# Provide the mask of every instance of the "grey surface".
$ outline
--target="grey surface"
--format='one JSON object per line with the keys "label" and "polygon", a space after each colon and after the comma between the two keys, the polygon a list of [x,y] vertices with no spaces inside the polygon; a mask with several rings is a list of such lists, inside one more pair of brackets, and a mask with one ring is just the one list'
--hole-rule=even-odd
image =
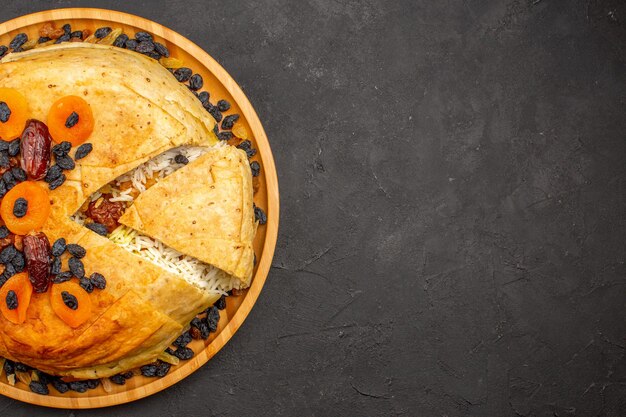
{"label": "grey surface", "polygon": [[348,1],[332,0],[240,2],[191,1],[3,1],[3,20],[52,6],[103,6],[135,13],[169,26],[198,43],[221,62],[243,87],[262,118],[274,149],[281,184],[282,212],[280,237],[271,275],[255,309],[231,342],[204,368],[167,391],[132,404],[99,411],[50,411],[0,398],[0,415],[5,416],[370,416],[626,416],[626,291],[626,175],[625,112],[626,7],[620,1]]}

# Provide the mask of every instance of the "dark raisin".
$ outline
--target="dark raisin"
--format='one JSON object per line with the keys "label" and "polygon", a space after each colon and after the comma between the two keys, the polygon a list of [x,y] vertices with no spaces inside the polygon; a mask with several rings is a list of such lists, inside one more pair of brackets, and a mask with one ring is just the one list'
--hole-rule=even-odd
{"label": "dark raisin", "polygon": [[224,131],[217,134],[217,138],[222,141],[227,141],[233,138],[233,134],[232,133],[227,131]]}
{"label": "dark raisin", "polygon": [[201,89],[203,86],[203,79],[201,75],[199,74],[194,74],[189,80],[189,87],[192,91],[196,91]]}
{"label": "dark raisin", "polygon": [[84,257],[86,254],[86,250],[81,246],[77,244],[67,244],[66,246],[66,250],[73,256],[80,259]]}
{"label": "dark raisin", "polygon": [[8,375],[15,374],[15,364],[14,362],[7,359],[4,364],[3,368],[6,375]]}
{"label": "dark raisin", "polygon": [[80,145],[76,151],[74,156],[75,160],[78,160],[83,158],[87,156],[93,149],[93,145],[90,143],[85,143],[81,145]]}
{"label": "dark raisin", "polygon": [[185,165],[189,163],[189,161],[187,157],[181,154],[177,154],[174,159],[176,163]]}
{"label": "dark raisin", "polygon": [[162,57],[157,53],[153,51],[151,52],[144,53],[144,55],[148,56],[153,59],[158,60]]}
{"label": "dark raisin", "polygon": [[217,105],[218,109],[222,112],[225,112],[229,110],[231,106],[231,104],[226,100],[222,100],[224,99],[217,101]]}
{"label": "dark raisin", "polygon": [[52,278],[52,282],[56,284],[60,284],[61,283],[66,282],[72,279],[72,273],[68,271],[66,271],[58,274]]}
{"label": "dark raisin", "polygon": [[25,216],[27,212],[28,206],[28,202],[25,198],[21,197],[14,202],[13,209],[13,215],[18,218],[21,218]]}
{"label": "dark raisin", "polygon": [[9,45],[10,48],[14,50],[21,48],[22,45],[28,41],[28,36],[24,33],[18,33],[12,40]]}
{"label": "dark raisin", "polygon": [[98,223],[90,223],[85,225],[87,228],[102,236],[107,236],[108,232],[106,226],[102,224]]}
{"label": "dark raisin", "polygon": [[22,363],[16,362],[15,365],[15,370],[18,372],[28,372],[33,369],[31,367],[27,365]]}
{"label": "dark raisin", "polygon": [[251,172],[253,177],[258,177],[260,174],[260,164],[256,161],[254,161],[250,163]]}
{"label": "dark raisin", "polygon": [[168,374],[171,367],[171,365],[170,364],[165,362],[160,361],[157,365],[157,369],[156,374],[157,377],[163,377]]}
{"label": "dark raisin", "polygon": [[168,58],[170,55],[169,49],[164,45],[158,42],[155,42],[154,44],[155,48],[154,48],[157,53],[162,56],[166,58]]}
{"label": "dark raisin", "polygon": [[194,327],[199,328],[201,321],[202,320],[197,317],[195,317],[191,320],[190,325],[192,327]]}
{"label": "dark raisin", "polygon": [[197,97],[203,105],[204,106],[209,100],[210,96],[208,92],[204,91],[203,91],[199,93]]}
{"label": "dark raisin", "polygon": [[137,32],[135,35],[135,38],[139,41],[153,41],[153,39],[152,35],[146,32],[142,31],[141,32]]}
{"label": "dark raisin", "polygon": [[7,189],[8,190],[12,189],[17,183],[16,183],[15,179],[10,171],[6,171],[2,176],[2,179]]}
{"label": "dark raisin", "polygon": [[68,154],[71,148],[71,143],[67,141],[64,141],[59,144],[52,147],[52,153],[56,156],[63,156]]}
{"label": "dark raisin", "polygon": [[24,255],[20,252],[18,251],[15,257],[10,261],[13,266],[15,269],[16,273],[22,272],[24,270],[25,266],[25,259]]}
{"label": "dark raisin", "polygon": [[71,34],[71,25],[69,24],[64,24],[62,28],[65,34]]}
{"label": "dark raisin", "polygon": [[87,293],[92,293],[94,290],[94,286],[92,282],[89,278],[84,277],[79,279],[79,284]]}
{"label": "dark raisin", "polygon": [[261,225],[265,225],[267,221],[267,218],[265,212],[260,208],[255,206],[254,209],[255,216],[255,220],[259,221],[260,226]]}
{"label": "dark raisin", "polygon": [[69,308],[73,310],[77,310],[78,308],[78,302],[77,298],[73,295],[66,291],[62,291],[61,296],[62,294],[62,299],[65,305]]}
{"label": "dark raisin", "polygon": [[85,393],[89,388],[88,382],[84,381],[74,381],[68,383],[69,389],[73,391],[81,393]]}
{"label": "dark raisin", "polygon": [[54,166],[50,167],[44,179],[45,182],[50,183],[55,180],[59,178],[63,173],[63,172],[62,168],[57,165],[52,165]]}
{"label": "dark raisin", "polygon": [[194,354],[193,350],[189,348],[185,347],[180,347],[175,350],[173,354],[178,358],[182,360],[188,360],[192,358],[193,358]]}
{"label": "dark raisin", "polygon": [[113,46],[119,47],[122,48],[124,47],[126,43],[129,39],[128,35],[124,34],[120,34],[115,40],[113,44]]}
{"label": "dark raisin", "polygon": [[215,307],[219,310],[224,310],[226,307],[226,298],[223,294],[214,304]]}
{"label": "dark raisin", "polygon": [[106,287],[106,280],[105,278],[102,274],[95,272],[90,275],[89,279],[95,288],[99,289],[100,290],[104,290]]}
{"label": "dark raisin", "polygon": [[64,183],[66,179],[66,177],[63,173],[61,176],[56,179],[51,181],[49,184],[49,189],[52,190],[56,189]]}
{"label": "dark raisin", "polygon": [[98,379],[90,379],[92,380],[87,380],[86,382],[89,389],[93,389],[97,388],[100,384],[100,380]]}
{"label": "dark raisin", "polygon": [[136,52],[143,53],[148,53],[154,51],[155,46],[153,42],[149,41],[140,41],[136,48],[135,47]]}
{"label": "dark raisin", "polygon": [[8,155],[12,157],[13,157],[17,156],[20,152],[20,139],[15,139],[9,143],[8,150]]}
{"label": "dark raisin", "polygon": [[2,273],[9,278],[16,274],[16,272],[15,268],[12,263],[9,263],[5,265],[5,271]]}
{"label": "dark raisin", "polygon": [[44,372],[37,370],[36,372],[39,382],[40,382],[47,385],[47,384],[51,383],[54,378],[54,377]]}
{"label": "dark raisin", "polygon": [[3,225],[1,226],[0,227],[0,239],[3,239],[9,236],[9,232],[10,233],[7,227]]}
{"label": "dark raisin", "polygon": [[257,151],[256,149],[252,148],[245,150],[248,158],[251,158],[256,155]]}
{"label": "dark raisin", "polygon": [[133,371],[129,371],[121,374],[125,379],[131,379],[134,375]]}
{"label": "dark raisin", "polygon": [[134,51],[136,48],[139,42],[137,40],[133,39],[129,39],[125,44],[126,49]]}
{"label": "dark raisin", "polygon": [[189,80],[192,74],[192,70],[186,67],[182,67],[175,70],[174,73],[175,78],[180,82],[185,82]]}
{"label": "dark raisin", "polygon": [[83,263],[80,259],[73,257],[71,257],[68,262],[68,264],[70,271],[73,275],[74,276],[78,278],[83,278],[85,275],[84,267]]}
{"label": "dark raisin", "polygon": [[9,119],[11,115],[11,111],[9,107],[6,102],[2,101],[0,101],[0,122],[4,123],[8,122]]}
{"label": "dark raisin", "polygon": [[221,112],[216,108],[218,107],[213,106],[212,108],[208,109],[209,112],[217,122],[220,122],[222,120],[223,116]]}
{"label": "dark raisin", "polygon": [[155,377],[157,373],[157,366],[152,364],[148,365],[145,365],[140,368],[140,371],[143,376],[150,377]]}
{"label": "dark raisin", "polygon": [[190,333],[189,332],[185,332],[176,339],[173,343],[174,346],[181,347],[185,347],[192,341],[192,337]]}
{"label": "dark raisin", "polygon": [[126,381],[126,380],[121,374],[117,374],[110,377],[109,380],[115,384],[120,385],[125,385]]}
{"label": "dark raisin", "polygon": [[18,300],[17,295],[14,290],[9,290],[7,294],[5,299],[8,310],[14,310],[18,308]]}
{"label": "dark raisin", "polygon": [[79,117],[78,113],[74,112],[72,112],[67,118],[65,122],[65,127],[69,129],[69,128],[73,128],[79,121]]}
{"label": "dark raisin", "polygon": [[[226,116],[222,122],[222,129],[231,129],[240,117],[238,114],[234,114]],[[220,111],[222,111],[221,108]]]}
{"label": "dark raisin", "polygon": [[110,27],[102,27],[98,29],[97,29],[95,33],[95,37],[99,39],[101,39],[107,36],[112,30]]}
{"label": "dark raisin", "polygon": [[217,329],[220,317],[220,314],[218,308],[214,306],[215,307],[210,307],[207,311],[207,315],[205,319],[206,322],[209,327],[210,332],[215,332]]}
{"label": "dark raisin", "polygon": [[43,43],[48,42],[52,39],[48,37],[41,37],[38,39],[38,43],[40,44]]}
{"label": "dark raisin", "polygon": [[61,273],[62,263],[60,258],[58,257],[54,257],[52,262],[51,267],[50,273],[54,275],[60,274]]}
{"label": "dark raisin", "polygon": [[75,163],[72,159],[72,158],[66,155],[62,156],[57,156],[56,160],[56,164],[64,170],[73,170],[75,167]]}
{"label": "dark raisin", "polygon": [[10,262],[16,255],[18,251],[17,250],[14,245],[10,245],[0,251],[0,263],[6,264]]}
{"label": "dark raisin", "polygon": [[39,381],[31,381],[29,385],[30,390],[35,393],[41,395],[47,395],[49,394],[49,390],[47,385]]}
{"label": "dark raisin", "polygon": [[60,393],[64,393],[69,392],[70,388],[68,383],[62,381],[61,379],[56,378],[52,380],[52,384],[55,389]]}
{"label": "dark raisin", "polygon": [[0,58],[4,57],[8,51],[9,48],[7,46],[3,45],[1,45],[0,48]]}
{"label": "dark raisin", "polygon": [[216,136],[219,134],[219,128],[217,123],[216,123],[213,128],[213,131]]}
{"label": "dark raisin", "polygon": [[66,240],[63,238],[59,238],[54,242],[52,246],[51,253],[52,255],[57,257],[62,255],[65,251],[67,246],[66,244]]}
{"label": "dark raisin", "polygon": [[60,37],[53,43],[57,44],[61,44],[60,43],[69,41],[71,38],[70,34],[65,34]]}
{"label": "dark raisin", "polygon": [[0,152],[0,167],[6,168],[10,167],[10,160],[8,154],[4,152]]}
{"label": "dark raisin", "polygon": [[27,175],[25,171],[20,167],[15,167],[11,169],[11,172],[13,176],[17,181],[21,182],[26,180],[27,179]]}
{"label": "dark raisin", "polygon": [[78,38],[82,39],[83,37],[83,32],[81,31],[75,31],[70,34],[71,38]]}

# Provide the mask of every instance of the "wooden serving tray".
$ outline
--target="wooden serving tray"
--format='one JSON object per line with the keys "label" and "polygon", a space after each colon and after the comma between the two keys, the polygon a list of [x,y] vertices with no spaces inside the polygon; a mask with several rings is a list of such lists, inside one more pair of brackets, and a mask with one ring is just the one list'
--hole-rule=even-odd
{"label": "wooden serving tray", "polygon": [[258,153],[253,159],[261,163],[260,187],[254,198],[255,204],[265,210],[268,218],[266,226],[259,226],[254,243],[257,264],[251,287],[241,295],[227,297],[227,308],[222,311],[218,330],[206,341],[195,341],[189,345],[196,353],[193,359],[171,368],[169,374],[162,378],[148,378],[138,375],[128,380],[125,386],[113,385],[112,392],[105,392],[102,386],[82,394],[71,391],[60,395],[52,386],[48,397],[32,393],[26,385],[20,382],[13,386],[9,385],[4,374],[0,379],[0,394],[22,401],[43,406],[72,409],[105,407],[133,401],[161,391],[186,377],[203,365],[225,345],[244,321],[259,296],[270,268],[277,238],[279,215],[279,195],[276,171],[269,143],[260,121],[251,104],[235,81],[214,59],[194,43],[177,33],[155,22],[129,14],[104,9],[72,8],[46,11],[25,16],[0,24],[0,44],[7,45],[17,33],[26,32],[30,38],[38,37],[38,30],[44,22],[54,22],[58,28],[69,22],[73,30],[96,29],[103,26],[120,27],[131,37],[138,31],[146,31],[154,35],[155,39],[168,47],[172,56],[183,60],[185,66],[202,75],[205,90],[210,92],[212,103],[222,98],[230,101],[232,108],[227,114],[238,113],[241,117],[238,123],[244,123]]}

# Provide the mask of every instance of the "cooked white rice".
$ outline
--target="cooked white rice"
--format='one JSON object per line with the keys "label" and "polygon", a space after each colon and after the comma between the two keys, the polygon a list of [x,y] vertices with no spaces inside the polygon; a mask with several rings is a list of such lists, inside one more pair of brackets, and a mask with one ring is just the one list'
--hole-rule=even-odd
{"label": "cooked white rice", "polygon": [[[187,281],[209,292],[223,294],[232,289],[239,289],[241,284],[240,280],[213,266],[181,253],[150,237],[140,234],[136,230],[120,225],[108,237],[114,242],[125,249],[144,258],[166,270],[184,277]],[[108,186],[106,192],[112,194],[111,202],[120,201],[130,204],[134,199],[133,195],[134,189],[140,193],[146,191],[146,184],[149,179],[161,180],[184,165],[175,162],[175,157],[181,153],[191,162],[214,148],[200,147],[181,147],[169,150],[129,172],[119,177]],[[86,216],[80,210],[71,218],[80,223],[84,223]],[[133,187],[125,190],[119,188],[124,182],[130,182]],[[102,192],[96,192],[90,197],[93,202],[102,196]],[[215,147],[223,146],[223,142],[219,142]]]}

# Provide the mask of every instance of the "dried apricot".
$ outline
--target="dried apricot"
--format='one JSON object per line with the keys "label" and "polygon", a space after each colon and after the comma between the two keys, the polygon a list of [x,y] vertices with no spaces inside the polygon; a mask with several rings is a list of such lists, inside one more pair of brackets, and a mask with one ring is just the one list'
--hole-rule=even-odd
{"label": "dried apricot", "polygon": [[[28,232],[38,230],[43,226],[50,213],[50,202],[47,190],[37,182],[29,181],[25,181],[18,184],[5,195],[0,204],[0,215],[6,226],[12,232],[19,235],[26,235]],[[14,208],[16,201],[21,198],[27,200],[27,209],[26,214],[22,217],[17,217],[14,213]]]}
{"label": "dried apricot", "polygon": [[25,97],[17,90],[10,88],[0,88],[0,104],[5,109],[0,116],[0,139],[6,141],[10,141],[19,137],[24,129],[28,118],[28,105]]}
{"label": "dried apricot", "polygon": [[72,281],[68,281],[58,284],[54,284],[51,289],[50,294],[51,305],[53,310],[57,316],[72,328],[77,328],[91,318],[92,310],[92,303],[89,294],[78,284]]}
{"label": "dried apricot", "polygon": [[12,323],[16,324],[20,324],[24,322],[26,318],[26,313],[32,296],[33,288],[27,273],[18,273],[9,279],[0,289],[0,311],[5,318]]}
{"label": "dried apricot", "polygon": [[50,133],[56,143],[60,143],[63,141],[68,141],[74,146],[81,144],[90,136],[94,128],[94,120],[91,108],[85,100],[77,96],[65,96],[55,102],[49,111],[47,122]]}

